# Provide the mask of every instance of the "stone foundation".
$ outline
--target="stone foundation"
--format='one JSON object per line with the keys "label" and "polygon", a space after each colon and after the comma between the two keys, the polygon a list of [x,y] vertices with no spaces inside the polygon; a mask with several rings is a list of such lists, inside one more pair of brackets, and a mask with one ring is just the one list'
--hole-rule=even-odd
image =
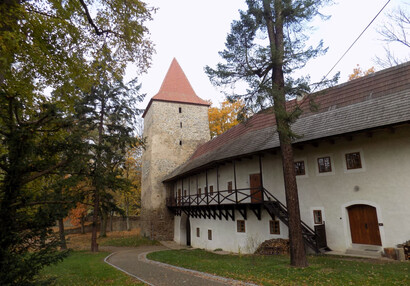
{"label": "stone foundation", "polygon": [[162,208],[154,210],[150,209],[143,209],[141,215],[141,225],[142,229],[141,234],[152,239],[161,241],[172,240],[174,239],[174,217],[172,213],[166,208]]}

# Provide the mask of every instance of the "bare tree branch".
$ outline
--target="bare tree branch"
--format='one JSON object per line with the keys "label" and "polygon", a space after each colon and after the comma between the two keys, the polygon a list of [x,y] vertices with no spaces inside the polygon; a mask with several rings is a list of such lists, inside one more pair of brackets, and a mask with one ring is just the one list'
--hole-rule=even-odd
{"label": "bare tree branch", "polygon": [[109,29],[103,30],[99,29],[94,22],[90,14],[87,6],[84,0],[79,0],[81,4],[84,9],[85,14],[89,23],[94,29],[95,33],[99,36],[104,35],[102,34],[107,34],[109,33],[117,35],[115,36],[120,36],[119,34]]}

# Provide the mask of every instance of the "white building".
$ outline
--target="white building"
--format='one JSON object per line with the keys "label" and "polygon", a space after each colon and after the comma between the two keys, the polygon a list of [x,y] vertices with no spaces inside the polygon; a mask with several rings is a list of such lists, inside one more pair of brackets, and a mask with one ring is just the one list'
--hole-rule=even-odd
{"label": "white building", "polygon": [[[410,239],[410,62],[318,92],[315,101],[319,106],[318,112],[311,112],[303,100],[289,102],[289,105],[300,104],[305,111],[293,126],[293,130],[304,137],[293,142],[296,167],[300,207],[306,245],[315,250],[326,247],[340,251],[350,251],[354,249],[377,252],[386,247],[393,247]],[[278,137],[273,113],[267,110],[255,115],[245,123],[238,125],[219,136],[190,150],[191,155],[188,160],[159,180],[163,182],[162,192],[166,193],[168,209],[175,215],[173,236],[176,242],[213,250],[219,248],[233,252],[252,253],[262,241],[274,238],[288,238],[284,185]],[[178,120],[182,126],[189,123]],[[174,101],[176,109],[180,102]]]}

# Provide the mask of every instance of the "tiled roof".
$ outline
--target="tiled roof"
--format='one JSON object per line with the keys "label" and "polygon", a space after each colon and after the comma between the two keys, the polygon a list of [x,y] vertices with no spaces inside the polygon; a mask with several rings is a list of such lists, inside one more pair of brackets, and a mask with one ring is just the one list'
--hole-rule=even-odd
{"label": "tiled roof", "polygon": [[[302,104],[303,114],[292,126],[292,130],[303,137],[295,141],[295,143],[308,141],[396,124],[410,122],[410,62],[378,72],[319,92],[315,94],[315,101],[319,106],[319,110],[315,112],[309,111],[308,100]],[[169,175],[166,180],[172,179],[215,162],[279,147],[279,143],[274,114],[268,109],[255,115],[246,122],[238,125],[198,147],[189,160]],[[296,104],[295,100],[288,102],[289,109]]]}
{"label": "tiled roof", "polygon": [[154,100],[158,101],[162,101],[184,103],[189,104],[204,105],[209,106],[210,104],[206,101],[198,97],[192,87],[179,64],[175,58],[174,58],[164,79],[159,91],[150,101],[143,115],[143,118]]}

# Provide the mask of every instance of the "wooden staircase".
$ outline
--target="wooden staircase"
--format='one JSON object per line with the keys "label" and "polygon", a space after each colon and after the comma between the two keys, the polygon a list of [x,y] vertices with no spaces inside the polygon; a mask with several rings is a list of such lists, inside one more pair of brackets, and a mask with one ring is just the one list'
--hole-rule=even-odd
{"label": "wooden staircase", "polygon": [[[305,242],[309,247],[317,253],[322,253],[331,250],[327,246],[326,242],[326,238],[321,237],[316,231],[311,228],[305,223],[301,220],[302,235]],[[276,217],[282,221],[285,225],[289,227],[289,217],[287,209],[285,205],[283,204],[276,198],[267,191],[263,190],[267,193],[268,199],[263,202],[263,206],[272,217]]]}

